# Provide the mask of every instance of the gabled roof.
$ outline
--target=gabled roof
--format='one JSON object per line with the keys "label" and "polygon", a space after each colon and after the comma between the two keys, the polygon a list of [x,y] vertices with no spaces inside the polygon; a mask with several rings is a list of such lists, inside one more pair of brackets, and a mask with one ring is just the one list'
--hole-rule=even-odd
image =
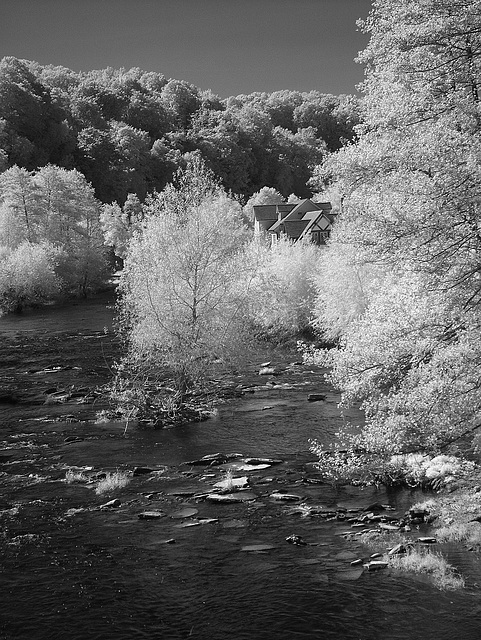
{"label": "gabled roof", "polygon": [[284,230],[288,238],[294,239],[298,239],[303,233],[306,227],[306,221],[300,220],[289,220],[287,221],[283,221],[284,226]]}
{"label": "gabled roof", "polygon": [[254,205],[253,209],[255,217],[258,221],[263,220],[270,219],[277,220],[277,205],[273,204],[274,205]]}
{"label": "gabled roof", "polygon": [[305,235],[317,225],[321,224],[317,230],[325,230],[334,220],[334,214],[331,214],[332,206],[330,202],[315,203],[308,199],[304,199],[297,203],[286,203],[274,205],[257,205],[253,207],[254,211],[255,219],[260,223],[262,228],[270,233],[278,233],[283,232],[289,237],[295,239]]}
{"label": "gabled roof", "polygon": [[304,237],[309,233],[316,231],[325,231],[332,225],[332,216],[322,212],[318,215],[310,219],[302,232],[301,236]]}

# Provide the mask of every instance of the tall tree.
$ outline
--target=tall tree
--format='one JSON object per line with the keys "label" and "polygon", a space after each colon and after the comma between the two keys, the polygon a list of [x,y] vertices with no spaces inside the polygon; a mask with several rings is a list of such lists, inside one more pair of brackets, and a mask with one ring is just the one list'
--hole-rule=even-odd
{"label": "tall tree", "polygon": [[38,207],[38,190],[34,182],[32,173],[15,165],[0,175],[0,204],[1,208],[0,223],[0,244],[10,248],[14,248],[24,241],[33,242],[40,238]]}
{"label": "tall tree", "polygon": [[390,452],[426,447],[436,448],[477,427],[481,413],[481,310],[481,236],[480,232],[481,208],[481,127],[478,85],[481,78],[481,2],[477,0],[374,0],[372,12],[363,27],[371,36],[369,45],[359,58],[367,66],[362,107],[365,122],[358,130],[358,141],[331,158],[324,167],[326,176],[333,175],[344,198],[343,209],[329,250],[335,259],[325,262],[319,291],[333,279],[353,270],[337,268],[345,255],[356,270],[376,272],[375,285],[365,290],[362,305],[355,295],[344,323],[324,312],[322,319],[330,331],[341,328],[341,346],[332,358],[334,380],[342,390],[345,401],[362,401],[368,419],[361,446]]}
{"label": "tall tree", "polygon": [[172,377],[175,390],[173,401],[179,409],[184,402],[186,393],[200,384],[219,358],[226,360],[233,354],[245,352],[244,336],[242,321],[245,288],[242,284],[241,254],[247,235],[241,220],[241,206],[225,194],[195,155],[185,170],[178,173],[176,183],[168,186],[164,193],[151,200],[147,208],[147,217],[141,232],[133,237],[126,259],[121,285],[122,291],[121,301],[123,325],[126,330],[129,350],[123,364],[123,379],[130,390],[130,398],[142,399],[144,412],[148,406],[160,407],[166,398],[158,386],[167,375]]}

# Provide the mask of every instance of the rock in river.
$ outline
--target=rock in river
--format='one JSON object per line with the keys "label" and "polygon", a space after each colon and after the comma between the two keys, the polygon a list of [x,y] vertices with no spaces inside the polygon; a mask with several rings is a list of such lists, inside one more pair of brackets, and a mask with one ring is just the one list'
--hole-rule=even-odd
{"label": "rock in river", "polygon": [[138,514],[138,518],[141,519],[158,519],[163,517],[166,515],[163,511],[157,510],[155,511],[146,511]]}
{"label": "rock in river", "polygon": [[216,494],[214,493],[206,495],[206,499],[212,502],[221,503],[237,503],[246,501],[251,500],[255,500],[257,496],[252,492],[239,492],[234,494]]}
{"label": "rock in river", "polygon": [[290,536],[286,537],[286,542],[298,546],[306,546],[307,544],[301,536],[296,534],[291,534]]}
{"label": "rock in river", "polygon": [[171,514],[171,518],[176,519],[180,519],[192,517],[198,513],[198,509],[191,507],[186,507],[184,508],[179,510]]}
{"label": "rock in river", "polygon": [[275,545],[269,544],[255,544],[251,545],[247,545],[241,548],[241,551],[254,552],[260,552],[270,550],[275,548]]}
{"label": "rock in river", "polygon": [[248,485],[248,479],[246,475],[241,477],[234,477],[232,478],[228,477],[216,483],[215,483],[214,487],[217,489],[228,490],[233,491],[241,489]]}
{"label": "rock in river", "polygon": [[374,560],[375,561],[371,561],[364,565],[364,567],[368,569],[368,571],[375,571],[383,569],[388,567],[388,563],[384,561]]}
{"label": "rock in river", "polygon": [[242,454],[234,453],[227,454],[217,453],[206,455],[199,459],[183,463],[183,464],[188,465],[197,465],[212,466],[221,465],[226,463],[233,459],[242,458]]}
{"label": "rock in river", "polygon": [[277,492],[273,492],[275,493],[270,494],[270,497],[275,500],[289,502],[297,502],[302,500],[302,496],[296,495],[297,494],[292,494]]}
{"label": "rock in river", "polygon": [[309,393],[307,399],[310,402],[314,402],[323,401],[326,399],[325,395],[320,393]]}
{"label": "rock in river", "polygon": [[99,509],[107,509],[116,508],[121,506],[121,501],[118,499],[112,499],[110,501],[99,506]]}
{"label": "rock in river", "polygon": [[275,465],[283,463],[283,460],[279,459],[264,458],[258,457],[252,457],[248,458],[245,458],[244,462],[248,465],[254,466],[265,465]]}
{"label": "rock in river", "polygon": [[140,466],[138,466],[133,469],[133,476],[136,477],[141,475],[145,475],[149,474],[153,472],[153,469],[151,468]]}

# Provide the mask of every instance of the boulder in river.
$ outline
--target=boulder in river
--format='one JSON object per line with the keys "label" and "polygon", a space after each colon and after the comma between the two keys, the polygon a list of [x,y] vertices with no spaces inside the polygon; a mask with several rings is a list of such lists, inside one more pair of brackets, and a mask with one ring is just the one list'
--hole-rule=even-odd
{"label": "boulder in river", "polygon": [[121,506],[121,501],[118,499],[113,499],[106,503],[105,503],[98,508],[103,509],[107,509],[116,508]]}
{"label": "boulder in river", "polygon": [[191,507],[185,507],[173,513],[172,513],[170,517],[174,519],[180,519],[189,518],[197,514],[198,513],[198,509]]}
{"label": "boulder in river", "polygon": [[262,465],[266,464],[271,465],[275,465],[283,463],[283,460],[279,459],[275,459],[259,457],[249,457],[251,458],[246,458],[245,457],[244,462],[249,465]]}
{"label": "boulder in river", "polygon": [[301,536],[296,534],[291,534],[290,536],[286,537],[286,542],[298,546],[307,546],[307,544]]}
{"label": "boulder in river", "polygon": [[387,531],[398,531],[400,528],[400,526],[398,525],[388,523],[380,522],[379,525],[378,525],[380,529]]}
{"label": "boulder in river", "polygon": [[433,544],[437,543],[437,539],[433,537],[419,537],[417,540],[417,542],[424,544]]}
{"label": "boulder in river", "polygon": [[183,464],[188,465],[198,466],[202,465],[207,466],[215,466],[225,464],[230,461],[235,459],[242,458],[242,454],[236,453],[223,454],[221,453],[215,453],[206,455],[199,459],[183,463]]}
{"label": "boulder in river", "polygon": [[279,492],[275,492],[271,494],[270,493],[270,497],[275,500],[289,502],[297,502],[302,500],[302,496],[300,496],[295,494],[283,493]]}
{"label": "boulder in river", "polygon": [[151,468],[142,466],[138,466],[133,469],[133,475],[134,477],[142,475],[146,475],[152,473],[154,470]]}
{"label": "boulder in river", "polygon": [[165,516],[166,515],[163,511],[159,510],[153,510],[151,511],[147,511],[139,513],[138,516],[139,519],[145,519],[145,520],[149,519],[153,520],[154,519],[159,519]]}
{"label": "boulder in river", "polygon": [[234,468],[238,471],[245,471],[243,472],[261,470],[269,468],[271,465],[266,463],[254,465],[243,463],[245,464],[236,464]]}
{"label": "boulder in river", "polygon": [[402,543],[398,543],[392,548],[387,552],[389,556],[405,554],[407,552],[406,545]]}
{"label": "boulder in river", "polygon": [[248,485],[248,479],[246,475],[241,477],[228,477],[218,482],[213,486],[217,489],[232,491],[235,491],[243,488]]}
{"label": "boulder in river", "polygon": [[253,544],[251,545],[246,545],[240,549],[242,550],[240,551],[253,552],[261,552],[270,550],[275,548],[275,545],[269,544]]}
{"label": "boulder in river", "polygon": [[326,397],[324,394],[318,393],[310,393],[309,395],[308,393],[307,400],[310,402],[314,402],[323,401],[327,398]]}
{"label": "boulder in river", "polygon": [[373,560],[365,564],[364,567],[368,569],[370,572],[379,570],[384,569],[388,567],[388,563],[384,561],[377,560]]}
{"label": "boulder in river", "polygon": [[257,496],[251,492],[236,492],[238,493],[220,494],[212,493],[205,496],[206,499],[211,502],[222,503],[228,504],[229,503],[238,503],[250,500],[254,500]]}

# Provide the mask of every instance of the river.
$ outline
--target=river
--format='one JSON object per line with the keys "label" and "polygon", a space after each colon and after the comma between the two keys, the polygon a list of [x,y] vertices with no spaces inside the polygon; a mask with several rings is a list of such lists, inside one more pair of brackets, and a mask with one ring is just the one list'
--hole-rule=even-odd
{"label": "river", "polygon": [[[419,495],[373,488],[333,487],[320,481],[308,443],[310,437],[328,443],[345,420],[360,418],[355,411],[344,416],[337,407],[338,397],[325,383],[322,370],[295,362],[295,354],[271,353],[269,357],[279,376],[258,376],[262,356],[231,382],[241,393],[219,405],[216,416],[204,422],[163,430],[141,429],[99,419],[107,404],[98,389],[109,380],[119,346],[112,330],[113,302],[102,295],[94,300],[0,318],[0,487],[1,562],[0,637],[6,640],[129,640],[133,639],[262,640],[325,639],[386,640],[450,639],[479,640],[481,633],[480,564],[478,556],[453,546],[448,556],[466,577],[466,590],[440,593],[428,580],[387,569],[374,573],[350,565],[355,558],[369,558],[370,551],[343,533],[350,528],[342,516],[376,503],[388,504],[399,517]],[[70,468],[93,480],[102,472],[121,470],[138,472],[124,488],[97,496],[94,482],[67,483],[65,479]],[[240,503],[217,504],[204,498],[231,468],[234,476],[247,476],[249,485]],[[191,465],[186,463],[217,452],[242,455],[223,465]],[[238,468],[249,457],[280,460],[265,468],[256,464],[248,471]],[[307,544],[295,545],[285,540],[294,533]],[[324,394],[322,402],[307,402],[311,392]],[[298,495],[298,501],[278,500],[283,493]],[[144,512],[162,516],[150,519],[138,518]],[[116,497],[116,507],[102,507]]]}

